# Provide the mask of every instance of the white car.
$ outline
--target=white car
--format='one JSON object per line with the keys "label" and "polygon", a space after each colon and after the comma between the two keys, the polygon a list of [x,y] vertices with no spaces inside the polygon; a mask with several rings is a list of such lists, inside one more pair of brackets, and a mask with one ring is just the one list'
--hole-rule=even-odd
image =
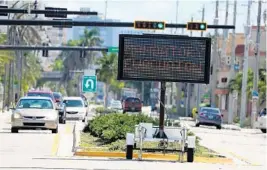
{"label": "white car", "polygon": [[13,133],[17,133],[21,129],[33,129],[52,130],[52,133],[58,133],[58,126],[59,122],[58,109],[53,101],[48,97],[26,96],[28,97],[21,97],[16,106],[16,108],[12,108],[13,111],[11,117],[11,132]]}
{"label": "white car", "polygon": [[66,119],[69,119],[82,120],[84,123],[87,115],[87,107],[86,107],[84,102],[82,98],[80,97],[66,97],[63,99],[63,103],[65,103],[66,109]]}
{"label": "white car", "polygon": [[[266,133],[266,125],[267,127],[266,122],[266,118],[267,120],[266,113],[266,108],[265,110],[265,114],[261,114],[258,116],[256,123],[256,128],[259,129],[264,133]],[[262,113],[264,112],[264,108],[261,112]]]}
{"label": "white car", "polygon": [[122,104],[120,100],[112,100],[110,106],[109,105],[108,109],[112,109],[118,111],[120,113],[124,112],[123,111]]}

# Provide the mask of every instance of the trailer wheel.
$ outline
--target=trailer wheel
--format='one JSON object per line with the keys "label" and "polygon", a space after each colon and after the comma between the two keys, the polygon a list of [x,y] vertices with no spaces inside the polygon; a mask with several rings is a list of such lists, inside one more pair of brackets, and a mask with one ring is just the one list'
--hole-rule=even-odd
{"label": "trailer wheel", "polygon": [[188,148],[187,151],[187,162],[193,162],[194,160],[194,148]]}

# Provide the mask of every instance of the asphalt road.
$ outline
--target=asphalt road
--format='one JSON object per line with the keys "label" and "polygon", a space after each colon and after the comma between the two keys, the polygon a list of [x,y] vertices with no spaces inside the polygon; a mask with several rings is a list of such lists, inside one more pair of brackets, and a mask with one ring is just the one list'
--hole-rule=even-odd
{"label": "asphalt road", "polygon": [[[214,164],[192,163],[180,163],[160,161],[127,161],[123,159],[120,160],[116,159],[109,159],[78,157],[73,156],[72,149],[72,132],[75,122],[71,120],[64,125],[60,125],[59,132],[58,134],[53,134],[49,131],[21,131],[17,134],[10,133],[9,114],[5,113],[6,115],[0,114],[0,169],[13,170],[18,170],[16,169],[24,170],[28,169],[31,170],[35,169],[42,170],[52,169],[57,170],[69,170],[73,169],[80,170],[160,170],[164,169],[173,170],[181,169],[186,170],[195,170],[193,169],[202,170],[260,170],[267,169],[262,166],[259,166],[247,164],[240,164],[230,165]],[[216,141],[207,137],[207,139],[215,143]],[[217,132],[216,129],[210,131]],[[205,129],[203,132],[209,131]],[[202,132],[197,133],[201,134]]]}
{"label": "asphalt road", "polygon": [[241,129],[240,131],[234,130],[228,130],[224,129],[218,130],[214,127],[202,126],[198,127],[194,127],[195,122],[187,122],[190,126],[191,130],[198,136],[201,138],[201,144],[221,154],[230,158],[234,159],[237,164],[242,165],[248,165],[261,166],[266,168],[267,152],[267,138],[266,140],[267,135],[262,133],[259,129]]}

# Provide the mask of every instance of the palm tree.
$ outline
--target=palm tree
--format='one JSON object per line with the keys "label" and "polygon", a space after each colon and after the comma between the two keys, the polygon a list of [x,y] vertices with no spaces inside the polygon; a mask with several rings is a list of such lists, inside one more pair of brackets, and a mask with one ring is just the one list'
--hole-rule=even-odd
{"label": "palm tree", "polygon": [[109,90],[113,90],[113,92],[118,93],[120,92],[121,88],[125,87],[124,86],[124,82],[117,81],[116,78],[117,74],[117,70],[118,66],[117,67],[118,61],[118,57],[116,53],[112,53],[108,54],[104,52],[102,53],[104,57],[99,58],[97,62],[100,66],[100,67],[97,73],[98,79],[99,80],[105,83],[105,107],[107,107],[107,103],[108,95]]}
{"label": "palm tree", "polygon": [[[13,25],[15,26],[9,26],[8,29],[8,38],[9,44],[15,45],[19,44],[20,45],[25,45],[32,44],[36,45],[41,43],[41,38],[39,34],[39,32],[35,27],[31,26]],[[22,51],[16,51],[15,54],[15,66],[17,67],[11,67],[17,71],[14,70],[11,72],[16,73],[15,77],[20,78],[19,85],[20,91],[21,93],[21,85],[23,77],[22,71],[23,69],[23,63],[28,62],[27,60],[23,61],[24,59]],[[26,9],[30,6],[32,9],[33,5],[34,4],[26,2],[19,3],[22,1],[18,1],[13,4],[11,8],[15,8]],[[26,19],[35,19],[33,18],[29,18],[29,16],[24,14],[16,14],[12,15],[9,15],[8,17],[16,20],[28,18]]]}
{"label": "palm tree", "polygon": [[[84,58],[80,58],[80,52],[78,51],[67,51],[60,53],[60,58],[62,58],[64,67],[63,72],[63,76],[61,82],[62,83],[63,81],[66,88],[66,83],[71,79],[70,74],[70,70],[81,70],[85,69],[90,65],[94,63],[95,57],[100,53],[94,52],[86,52]],[[101,46],[102,42],[102,41],[99,36],[100,36],[99,30],[95,28],[90,30],[86,29],[85,28],[84,33],[79,40],[71,40],[65,45],[70,46],[86,46],[88,47]]]}

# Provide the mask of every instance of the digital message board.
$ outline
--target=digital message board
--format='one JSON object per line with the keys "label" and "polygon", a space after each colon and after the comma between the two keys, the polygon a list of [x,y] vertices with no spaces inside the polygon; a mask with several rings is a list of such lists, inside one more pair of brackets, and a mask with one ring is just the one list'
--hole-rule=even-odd
{"label": "digital message board", "polygon": [[202,37],[194,37],[170,35],[156,35],[158,34],[141,35],[121,34],[119,37],[119,47],[118,70],[118,80],[129,80],[152,81],[179,82],[200,83],[209,84],[210,68],[211,38]]}

